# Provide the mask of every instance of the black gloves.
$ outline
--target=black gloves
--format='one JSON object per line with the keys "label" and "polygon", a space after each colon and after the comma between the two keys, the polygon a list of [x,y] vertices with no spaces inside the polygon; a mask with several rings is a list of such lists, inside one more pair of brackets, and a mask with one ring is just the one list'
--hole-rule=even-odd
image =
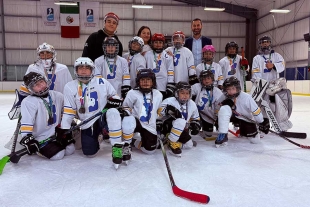
{"label": "black gloves", "polygon": [[166,108],[166,115],[171,115],[175,117],[173,118],[182,118],[182,114],[181,113],[178,109],[171,105],[167,105]]}
{"label": "black gloves", "polygon": [[20,144],[24,146],[25,148],[26,146],[27,152],[30,156],[31,155],[39,151],[39,142],[36,140],[35,139],[32,134],[27,134],[26,136],[21,139]]}
{"label": "black gloves", "polygon": [[120,99],[112,98],[112,97],[108,99],[107,102],[106,106],[104,107],[108,109],[113,108],[121,107],[122,106],[122,102],[124,102]]}
{"label": "black gloves", "polygon": [[259,123],[259,130],[265,133],[266,134],[270,133],[269,132],[270,127],[270,123],[268,118],[264,118],[264,121],[261,123]]}
{"label": "black gloves", "polygon": [[161,132],[163,129],[163,121],[158,119],[156,121],[156,130],[157,132]]}
{"label": "black gloves", "polygon": [[55,127],[56,139],[63,147],[65,147],[72,143],[75,143],[75,141],[72,135],[72,132],[66,134],[66,132],[69,130],[65,129],[62,129],[58,127]]}
{"label": "black gloves", "polygon": [[131,90],[131,86],[127,85],[123,85],[125,86],[121,86],[121,95],[124,100],[129,90]]}
{"label": "black gloves", "polygon": [[235,111],[235,105],[233,100],[231,99],[228,99],[224,100],[221,104],[223,105],[221,106],[227,105],[231,107],[233,111],[234,109]]}
{"label": "black gloves", "polygon": [[195,85],[193,84],[199,83],[199,81],[196,75],[190,75],[189,78],[189,84],[191,85]]}
{"label": "black gloves", "polygon": [[125,111],[123,107],[117,107],[119,108],[116,108],[119,112],[122,120],[125,116],[129,116],[129,115],[126,110]]}
{"label": "black gloves", "polygon": [[166,89],[166,96],[169,97],[173,97],[174,95],[175,90],[175,86],[174,83],[168,83]]}
{"label": "black gloves", "polygon": [[195,121],[191,121],[189,127],[190,131],[191,129],[191,134],[193,135],[197,135],[199,133],[200,129],[200,125],[199,121],[193,120]]}

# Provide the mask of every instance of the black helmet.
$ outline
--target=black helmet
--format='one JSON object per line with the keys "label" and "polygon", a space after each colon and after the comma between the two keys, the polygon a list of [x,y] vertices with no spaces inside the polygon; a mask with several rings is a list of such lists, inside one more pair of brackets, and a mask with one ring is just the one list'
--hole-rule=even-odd
{"label": "black helmet", "polygon": [[[191,97],[191,86],[190,84],[186,82],[181,81],[177,83],[175,87],[176,88],[175,93],[175,98],[180,102],[178,103],[184,104],[188,102],[188,101]],[[179,91],[181,90],[188,90],[190,95],[190,98],[187,100],[183,100],[179,99]]]}
{"label": "black helmet", "polygon": [[[232,42],[228,42],[225,47],[225,55],[230,57],[231,58],[237,57],[236,56],[238,53],[238,48],[239,48],[237,43],[233,41]],[[234,54],[228,54],[228,49],[229,47],[233,47],[236,48],[236,53]]]}
{"label": "black helmet", "polygon": [[203,84],[203,80],[205,77],[209,77],[213,80],[212,81],[216,80],[214,78],[214,73],[210,70],[204,70],[200,73],[199,78],[199,80],[201,84],[205,89],[206,87],[206,90],[212,90],[213,88],[213,81],[211,85],[205,85]]}
{"label": "black helmet", "polygon": [[[272,44],[271,39],[269,36],[266,35],[262,37],[258,40],[259,48],[259,53],[262,54],[269,53],[271,51],[272,47],[271,42]],[[261,44],[265,42],[266,42],[266,41],[270,43],[269,46],[262,46]]]}
{"label": "black helmet", "polygon": [[[109,58],[114,58],[118,55],[119,49],[119,42],[113,37],[106,37],[104,40],[102,47],[103,47],[103,51],[105,56]],[[113,53],[108,53],[107,48],[107,46],[115,46],[116,48],[115,52]]]}
{"label": "black helmet", "polygon": [[[29,72],[31,73],[26,74],[23,78],[24,83],[27,88],[31,94],[40,97],[45,97],[48,93],[49,91],[50,81],[47,80],[42,74],[34,72]],[[33,87],[39,80],[44,80],[46,83],[47,84],[45,89],[41,91],[37,92],[33,91]]]}
{"label": "black helmet", "polygon": [[[136,81],[136,87],[143,93],[147,93],[151,92],[152,89],[156,89],[156,80],[155,73],[151,70],[153,69],[142,69],[138,71]],[[142,88],[140,86],[140,79],[144,78],[148,78],[147,77],[152,79],[152,83],[153,83],[152,87],[148,89]]]}
{"label": "black helmet", "polygon": [[[233,98],[238,97],[241,91],[241,87],[240,82],[235,76],[232,76],[228,78],[224,81],[223,86],[223,91],[224,95],[228,98]],[[227,90],[228,86],[229,87],[231,86],[235,86],[237,90],[237,93],[233,95],[228,95]]]}

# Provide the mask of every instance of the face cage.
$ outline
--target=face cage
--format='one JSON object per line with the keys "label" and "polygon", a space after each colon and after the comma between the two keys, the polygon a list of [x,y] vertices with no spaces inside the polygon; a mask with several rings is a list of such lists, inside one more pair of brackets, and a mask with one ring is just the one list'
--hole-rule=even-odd
{"label": "face cage", "polygon": [[[27,87],[28,91],[29,89],[30,94],[35,96],[42,97],[46,95],[47,94],[48,94],[51,83],[51,81],[50,80],[46,80],[46,78],[42,79],[37,80],[35,83],[33,83],[28,86]],[[34,92],[32,88],[34,84],[38,82],[39,81],[41,80],[45,80],[47,86],[46,87],[43,91],[35,92]]]}
{"label": "face cage", "polygon": [[211,77],[209,76],[204,76],[199,78],[200,83],[205,89],[210,91],[211,90],[212,90],[214,86],[213,81],[214,83],[214,75],[213,78],[211,76],[212,80],[212,83],[209,85],[204,85],[203,83],[203,79],[207,77]]}
{"label": "face cage", "polygon": [[[192,96],[191,89],[181,88],[182,89],[177,89],[175,92],[175,97],[178,101],[179,103],[183,105],[184,104],[188,102],[191,98]],[[182,90],[188,90],[190,95],[188,100],[181,100],[179,96],[179,91]]]}
{"label": "face cage", "polygon": [[[118,55],[119,49],[119,44],[103,44],[103,47],[104,55],[109,58],[114,58]],[[115,48],[115,52],[113,53],[107,53],[107,46],[113,46],[117,47]]]}
{"label": "face cage", "polygon": [[[130,55],[134,55],[138,53],[142,52],[143,46],[136,40],[132,40],[134,41],[130,41],[128,46]],[[138,51],[131,49],[131,46],[133,42],[137,42],[140,46],[140,49]]]}
{"label": "face cage", "polygon": [[[77,71],[79,66],[81,65],[77,65],[74,72],[76,79],[82,82],[89,82],[94,76],[94,68],[90,66],[92,72],[90,76],[82,76],[78,75]],[[88,64],[87,66],[89,66]]]}
{"label": "face cage", "polygon": [[[223,92],[224,90],[224,94],[227,98],[232,99],[233,99],[239,96],[241,92],[241,87],[240,86],[230,85],[225,87],[224,86]],[[228,95],[227,91],[225,90],[229,87],[232,87],[230,86],[235,86],[237,90],[237,93],[233,95]]]}
{"label": "face cage", "polygon": [[270,52],[272,49],[271,45],[267,46],[264,47],[260,46],[259,51],[259,52],[263,54],[267,54],[270,53]]}
{"label": "face cage", "polygon": [[[145,77],[141,77],[136,79],[136,87],[140,88],[139,89],[139,91],[141,91],[143,93],[148,93],[152,91],[152,89],[156,89],[156,77],[152,77],[144,76]],[[140,80],[143,78],[151,78],[152,80],[152,86],[149,88],[141,88],[140,84]]]}
{"label": "face cage", "polygon": [[225,52],[226,56],[231,57],[229,58],[233,58],[237,56],[238,52],[238,47],[234,47],[236,50],[236,53],[234,54],[228,54],[228,48],[231,47],[232,47],[234,46],[231,46],[227,47],[226,49],[225,47]]}

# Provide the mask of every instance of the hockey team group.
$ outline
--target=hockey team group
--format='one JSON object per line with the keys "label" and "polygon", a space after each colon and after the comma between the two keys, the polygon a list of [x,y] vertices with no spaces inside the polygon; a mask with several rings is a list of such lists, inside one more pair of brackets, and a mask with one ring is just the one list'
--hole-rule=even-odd
{"label": "hockey team group", "polygon": [[[108,140],[112,148],[112,161],[116,170],[122,162],[127,164],[131,160],[132,148],[138,149],[150,155],[160,148],[159,140],[164,143],[171,154],[180,157],[184,149],[190,149],[198,144],[192,140],[192,135],[198,135],[207,140],[215,140],[216,147],[227,146],[229,127],[231,122],[240,136],[248,138],[251,143],[258,143],[263,135],[269,133],[270,121],[265,111],[261,109],[261,102],[246,92],[246,77],[250,67],[246,58],[238,54],[239,48],[236,42],[226,43],[225,56],[218,63],[214,62],[216,49],[210,44],[202,47],[200,64],[195,65],[193,52],[184,46],[185,36],[182,31],[175,31],[172,36],[172,46],[165,48],[165,36],[157,32],[151,36],[151,41],[146,52],[144,39],[135,35],[128,43],[128,53],[122,56],[122,47],[118,38],[109,32],[108,25],[118,24],[119,19],[115,13],[109,13],[104,18],[105,28],[91,35],[86,42],[82,56],[74,61],[74,81],[66,65],[56,62],[56,51],[52,45],[43,42],[37,49],[38,60],[29,66],[18,93],[18,97],[10,113],[19,118],[20,128],[20,138],[17,143],[26,148],[29,155],[35,154],[53,160],[58,160],[75,152],[75,137],[71,130],[78,123],[82,123],[78,131],[80,135],[81,149],[85,157],[95,157],[99,150],[101,141]],[[280,93],[285,89],[285,79],[279,79],[279,74],[285,70],[285,62],[281,55],[272,50],[271,37],[265,36],[259,39],[259,53],[253,58],[252,73],[252,89],[273,112],[282,130],[286,130],[292,127],[287,109],[278,108],[278,101],[287,102]],[[267,84],[266,91],[260,91],[262,81]],[[94,56],[96,49],[101,56]],[[97,48],[91,48],[94,43]]]}

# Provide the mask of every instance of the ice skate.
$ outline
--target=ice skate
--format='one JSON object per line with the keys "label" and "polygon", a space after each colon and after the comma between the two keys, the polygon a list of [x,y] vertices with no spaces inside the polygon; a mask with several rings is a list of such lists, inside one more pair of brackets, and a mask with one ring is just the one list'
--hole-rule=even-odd
{"label": "ice skate", "polygon": [[223,147],[227,145],[228,139],[228,138],[226,133],[219,133],[217,139],[215,140],[215,144],[216,148],[221,147]]}
{"label": "ice skate", "polygon": [[182,145],[180,142],[173,142],[169,140],[168,139],[169,144],[168,142],[168,148],[170,153],[175,156],[180,157],[181,157],[182,151],[181,149]]}
{"label": "ice skate", "polygon": [[131,159],[131,147],[129,143],[125,143],[123,147],[122,154],[123,152],[123,158],[122,158],[126,165],[129,165],[129,163]]}
{"label": "ice skate", "polygon": [[112,146],[112,160],[114,164],[115,169],[117,170],[119,166],[122,162],[123,158],[123,154],[122,150],[123,148],[123,144],[117,143]]}

